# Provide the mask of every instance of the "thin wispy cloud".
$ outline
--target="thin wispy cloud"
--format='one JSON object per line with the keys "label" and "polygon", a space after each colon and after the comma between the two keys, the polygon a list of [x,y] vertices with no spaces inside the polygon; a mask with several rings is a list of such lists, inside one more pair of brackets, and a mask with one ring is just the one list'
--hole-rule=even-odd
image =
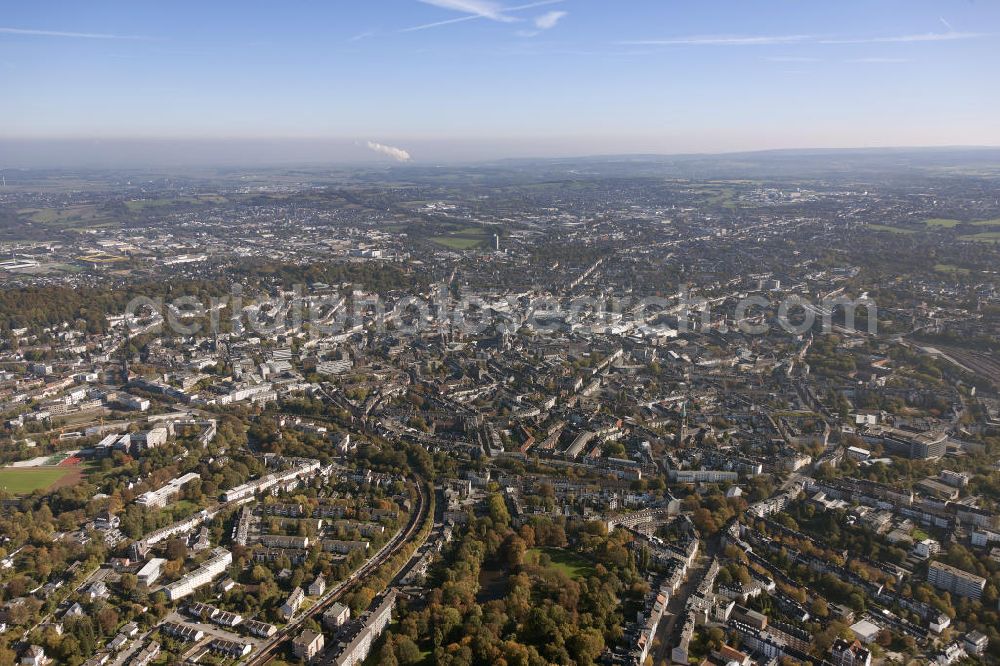
{"label": "thin wispy cloud", "polygon": [[357,34],[351,37],[346,41],[351,42],[356,42],[364,40],[374,36],[377,33],[374,31],[366,31]]}
{"label": "thin wispy cloud", "polygon": [[145,40],[149,37],[130,35],[124,35],[101,33],[94,33],[50,30],[30,29],[7,27],[0,27],[0,34],[46,37],[69,38],[109,40]]}
{"label": "thin wispy cloud", "polygon": [[480,16],[473,15],[471,16],[466,16],[450,19],[414,26],[401,29],[396,32],[404,33],[424,30],[447,25],[465,22],[481,18]]}
{"label": "thin wispy cloud", "polygon": [[552,28],[563,18],[569,13],[564,11],[553,10],[539,16],[534,19],[535,27],[541,30],[547,30]]}
{"label": "thin wispy cloud", "polygon": [[522,37],[534,37],[556,26],[559,21],[569,13],[565,11],[550,11],[535,18],[533,21],[535,29],[531,30],[521,30],[517,31],[516,35]]}
{"label": "thin wispy cloud", "polygon": [[680,36],[657,39],[629,40],[614,42],[619,45],[648,46],[762,46],[808,44],[836,45],[859,44],[942,42],[977,39],[994,36],[990,33],[962,32],[951,30],[946,32],[866,37],[820,37],[812,35],[698,35]]}
{"label": "thin wispy cloud", "polygon": [[940,21],[949,32],[955,32],[955,31],[951,24],[943,17],[939,17]]}
{"label": "thin wispy cloud", "polygon": [[954,41],[976,39],[992,36],[987,33],[961,32],[950,31],[942,33],[928,33],[894,36],[836,39],[823,39],[818,43],[827,44],[862,44],[885,43],[909,43]]}
{"label": "thin wispy cloud", "polygon": [[760,46],[799,43],[805,42],[813,38],[808,35],[778,35],[756,36],[734,35],[694,35],[660,39],[630,40],[617,43],[627,45],[642,45],[649,46],[672,45],[710,46]]}
{"label": "thin wispy cloud", "polygon": [[[846,63],[893,64],[911,62],[906,58],[880,57],[859,57],[842,60]],[[769,56],[762,59],[769,62],[789,64],[802,63],[814,63],[823,62],[823,59],[815,57],[797,56]]]}
{"label": "thin wispy cloud", "polygon": [[492,2],[484,2],[480,0],[420,0],[422,3],[462,12],[467,15],[404,28],[397,31],[401,33],[418,31],[448,25],[483,19],[506,23],[521,21],[523,19],[510,15],[512,13],[563,2],[565,0],[541,0],[527,4],[509,7],[504,7]]}
{"label": "thin wispy cloud", "polygon": [[852,63],[884,64],[897,64],[910,62],[910,60],[905,58],[879,57],[863,57],[861,58],[855,58],[846,60],[845,62]]}
{"label": "thin wispy cloud", "polygon": [[410,161],[411,157],[409,152],[401,148],[371,141],[367,141],[367,147],[372,151],[389,157],[399,162],[405,162]]}
{"label": "thin wispy cloud", "polygon": [[501,22],[512,22],[517,19],[505,14],[503,6],[491,0],[420,0],[420,2],[441,8],[452,10],[475,16]]}
{"label": "thin wispy cloud", "polygon": [[766,60],[771,62],[786,63],[807,63],[818,62],[821,60],[815,57],[797,56],[769,56],[764,58]]}

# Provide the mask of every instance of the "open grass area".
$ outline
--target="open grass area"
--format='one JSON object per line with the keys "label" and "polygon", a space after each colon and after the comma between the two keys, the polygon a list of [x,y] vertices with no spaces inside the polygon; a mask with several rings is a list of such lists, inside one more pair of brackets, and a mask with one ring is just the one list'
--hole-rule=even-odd
{"label": "open grass area", "polygon": [[186,499],[181,499],[172,503],[171,508],[175,516],[187,516],[193,514],[200,508],[197,503]]}
{"label": "open grass area", "polygon": [[953,228],[962,222],[955,219],[933,218],[924,221],[924,224],[929,227],[949,228]]}
{"label": "open grass area", "polygon": [[162,199],[136,200],[126,201],[125,204],[128,210],[134,212],[142,210],[146,208],[150,208],[169,205],[173,201],[170,199]]}
{"label": "open grass area", "polygon": [[139,212],[147,209],[171,206],[197,205],[225,203],[228,200],[223,196],[215,194],[200,194],[202,195],[185,196],[166,198],[144,199],[131,200],[124,203],[130,212]]}
{"label": "open grass area", "polygon": [[970,273],[969,269],[959,267],[952,264],[946,264],[940,263],[933,266],[936,272],[966,275]]}
{"label": "open grass area", "polygon": [[963,241],[994,243],[1000,242],[1000,231],[993,231],[991,232],[984,232],[975,234],[958,236],[958,240]]}
{"label": "open grass area", "polygon": [[559,548],[546,547],[529,549],[525,554],[524,559],[525,563],[538,566],[542,555],[547,555],[549,561],[546,567],[562,571],[569,577],[574,579],[587,578],[595,573],[593,565],[581,557],[569,551]]}
{"label": "open grass area", "polygon": [[1000,226],[1000,218],[982,220],[964,221],[955,219],[939,218],[932,218],[924,221],[925,226],[929,228],[951,229],[963,224],[979,227],[993,227]]}
{"label": "open grass area", "polygon": [[485,242],[485,238],[468,237],[462,236],[435,236],[430,239],[436,243],[451,249],[462,250],[470,249],[482,246]]}
{"label": "open grass area", "polygon": [[29,494],[34,491],[47,489],[68,475],[79,474],[79,470],[72,467],[43,467],[41,468],[0,468],[0,489],[15,495]]}
{"label": "open grass area", "polygon": [[88,264],[95,265],[102,265],[118,263],[126,263],[129,261],[128,257],[110,254],[102,252],[97,252],[87,255],[78,257],[79,260]]}
{"label": "open grass area", "polygon": [[48,264],[47,268],[52,271],[59,271],[73,274],[83,272],[83,267],[65,263],[59,262],[57,263]]}
{"label": "open grass area", "polygon": [[711,205],[717,205],[728,209],[732,209],[736,207],[734,200],[735,190],[728,187],[717,187],[712,184],[706,184],[701,186],[692,186],[692,189],[700,190],[699,193],[706,198],[706,204]]}
{"label": "open grass area", "polygon": [[881,231],[899,234],[912,234],[916,232],[911,229],[879,224],[868,224],[868,228],[875,231]]}
{"label": "open grass area", "polygon": [[70,229],[81,229],[96,226],[109,226],[116,222],[97,206],[92,204],[81,204],[59,208],[27,208],[17,211],[19,215],[35,223],[56,227]]}

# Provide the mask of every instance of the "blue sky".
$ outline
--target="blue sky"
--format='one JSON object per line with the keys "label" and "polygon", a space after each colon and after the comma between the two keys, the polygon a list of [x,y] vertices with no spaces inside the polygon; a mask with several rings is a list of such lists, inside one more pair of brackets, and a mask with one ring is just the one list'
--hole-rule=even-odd
{"label": "blue sky", "polygon": [[1000,145],[1000,3],[992,0],[635,0],[564,0],[560,2],[469,0],[348,0],[279,2],[216,0],[5,2],[0,18],[0,139],[198,139],[325,138],[343,146],[347,156],[392,160],[401,154],[367,149],[369,141],[406,150],[414,160],[472,159],[516,155],[563,155],[626,152],[708,152],[764,148],[917,145]]}

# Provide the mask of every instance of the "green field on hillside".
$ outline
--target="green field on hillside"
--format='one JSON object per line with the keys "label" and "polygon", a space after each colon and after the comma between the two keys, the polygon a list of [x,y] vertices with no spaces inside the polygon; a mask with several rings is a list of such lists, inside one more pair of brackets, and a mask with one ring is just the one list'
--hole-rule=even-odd
{"label": "green field on hillside", "polygon": [[960,221],[955,219],[933,218],[934,219],[929,219],[924,222],[926,226],[930,227],[949,228],[953,228],[961,223]]}
{"label": "green field on hillside", "polygon": [[969,235],[958,236],[958,240],[965,241],[983,242],[992,243],[1000,242],[1000,231],[994,231],[990,232],[985,232]]}
{"label": "green field on hillside", "polygon": [[875,231],[883,231],[898,234],[912,234],[916,232],[911,229],[879,224],[868,224],[868,228]]}

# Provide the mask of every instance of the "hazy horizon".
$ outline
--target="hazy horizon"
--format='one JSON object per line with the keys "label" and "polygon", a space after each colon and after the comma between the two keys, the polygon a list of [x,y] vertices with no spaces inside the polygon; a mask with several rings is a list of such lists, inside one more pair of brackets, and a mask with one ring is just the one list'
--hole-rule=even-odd
{"label": "hazy horizon", "polygon": [[975,152],[980,151],[1000,151],[1000,145],[925,145],[827,146],[813,145],[747,148],[727,150],[616,150],[617,146],[609,146],[605,151],[567,150],[531,151],[537,142],[480,143],[470,147],[446,143],[442,146],[428,141],[406,141],[414,156],[405,161],[387,159],[355,141],[332,139],[299,139],[277,138],[242,139],[0,139],[0,170],[71,168],[157,168],[212,167],[365,166],[451,166],[485,164],[497,161],[579,159],[715,157],[790,153],[841,153],[850,154]]}
{"label": "hazy horizon", "polygon": [[232,2],[141,5],[115,0],[94,5],[62,1],[9,6],[0,22],[0,114],[0,167],[223,162],[464,162],[496,159],[621,154],[719,153],[775,149],[1000,145],[1000,90],[989,82],[1000,61],[1000,3],[943,4],[926,0],[849,1],[833,5],[770,0],[755,4],[722,0],[694,5],[640,1],[623,6],[586,0],[544,0],[519,4],[485,0],[388,0],[378,3],[305,4],[281,11]]}

